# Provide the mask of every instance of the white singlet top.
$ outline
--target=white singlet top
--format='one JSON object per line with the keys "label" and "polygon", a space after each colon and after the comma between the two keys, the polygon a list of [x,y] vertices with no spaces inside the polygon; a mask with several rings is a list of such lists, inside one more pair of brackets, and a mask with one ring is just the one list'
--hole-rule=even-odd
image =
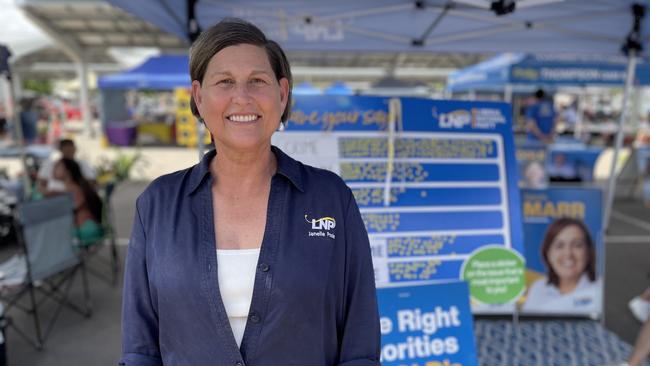
{"label": "white singlet top", "polygon": [[238,346],[238,348],[241,344],[252,299],[256,269],[257,264],[260,252],[260,248],[252,249],[224,250],[217,249],[218,275],[218,280],[220,292],[231,327]]}

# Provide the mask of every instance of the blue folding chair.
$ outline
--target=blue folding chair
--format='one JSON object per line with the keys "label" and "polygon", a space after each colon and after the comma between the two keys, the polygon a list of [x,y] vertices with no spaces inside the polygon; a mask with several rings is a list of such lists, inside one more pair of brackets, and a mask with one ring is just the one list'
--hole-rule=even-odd
{"label": "blue folding chair", "polygon": [[[32,316],[35,328],[35,334],[33,338],[11,321],[9,326],[38,349],[41,349],[62,309],[65,306],[86,317],[91,316],[91,306],[87,279],[83,260],[73,249],[74,207],[71,195],[63,195],[19,205],[17,219],[18,235],[24,254],[16,256],[0,266],[0,270],[6,275],[0,278],[0,298],[6,302],[6,311],[17,308]],[[83,305],[79,306],[68,299],[73,282],[78,272],[81,272],[83,291]],[[57,304],[55,309],[47,308],[50,318],[47,326],[42,329],[39,310],[49,298]],[[21,299],[28,297],[26,301]]]}

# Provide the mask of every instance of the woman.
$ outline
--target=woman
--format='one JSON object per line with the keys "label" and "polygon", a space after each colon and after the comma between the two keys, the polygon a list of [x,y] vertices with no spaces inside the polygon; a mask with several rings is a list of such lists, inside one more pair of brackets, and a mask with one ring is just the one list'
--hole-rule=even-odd
{"label": "woman", "polygon": [[600,284],[596,279],[595,268],[596,264],[595,255],[595,247],[588,230],[582,221],[571,218],[560,218],[553,222],[547,229],[541,248],[543,260],[547,268],[548,273],[546,277],[534,282],[528,291],[526,301],[523,307],[523,311],[534,312],[577,313],[586,314],[600,312],[601,295]]}
{"label": "woman", "polygon": [[75,213],[75,236],[84,244],[89,244],[94,242],[101,238],[103,234],[103,230],[101,226],[102,214],[102,203],[101,199],[90,183],[83,177],[79,164],[72,159],[66,158],[61,158],[55,165],[53,169],[53,174],[54,178],[63,182],[66,191],[72,193],[74,201]]}
{"label": "woman", "polygon": [[288,60],[278,44],[270,40],[254,25],[237,19],[227,19],[203,32],[190,49],[190,73],[192,81],[191,111],[207,125],[217,148],[206,154],[200,163],[188,169],[160,177],[153,182],[137,200],[133,231],[128,251],[125,278],[123,314],[123,365],[379,365],[379,331],[374,276],[367,233],[350,190],[336,174],[301,164],[271,145],[271,136],[289,116],[292,80]]}

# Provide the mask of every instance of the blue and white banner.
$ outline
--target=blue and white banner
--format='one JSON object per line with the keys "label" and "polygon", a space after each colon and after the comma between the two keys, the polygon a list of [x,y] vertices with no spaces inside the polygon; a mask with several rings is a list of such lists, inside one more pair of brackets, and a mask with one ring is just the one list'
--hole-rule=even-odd
{"label": "blue and white banner", "polygon": [[381,332],[381,366],[472,366],[477,364],[477,360],[471,313],[468,298],[468,288],[466,282],[453,282],[430,285],[402,286],[378,289]]}
{"label": "blue and white banner", "polygon": [[598,316],[602,311],[602,293],[603,217],[602,190],[595,188],[550,188],[545,190],[523,189],[522,194],[524,221],[525,250],[524,255],[526,260],[528,289],[522,308],[522,312],[543,315],[577,315]]}
{"label": "blue and white banner", "polygon": [[[595,57],[587,55],[551,54],[532,54],[504,53],[450,74],[448,78],[448,90],[454,92],[473,91],[503,91],[508,85],[515,90],[523,90],[541,86],[549,87],[595,85],[624,86],[626,71],[629,62],[624,58],[618,59]],[[650,81],[650,68],[647,62],[641,60],[635,71],[635,85],[647,85]]]}
{"label": "blue and white banner", "polygon": [[518,178],[511,125],[511,107],[504,103],[447,101],[405,98],[346,96],[300,96],[295,99],[290,120],[284,130],[273,135],[273,143],[295,158],[307,164],[331,170],[339,174],[352,189],[359,206],[370,237],[378,287],[400,282],[445,281],[459,279],[462,262],[476,249],[485,245],[499,245],[522,252],[521,208],[517,183]]}

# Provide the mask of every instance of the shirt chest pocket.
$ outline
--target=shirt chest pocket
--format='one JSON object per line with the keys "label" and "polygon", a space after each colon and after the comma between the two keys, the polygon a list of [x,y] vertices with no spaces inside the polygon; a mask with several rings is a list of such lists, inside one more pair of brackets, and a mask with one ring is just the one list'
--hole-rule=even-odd
{"label": "shirt chest pocket", "polygon": [[289,245],[279,245],[284,248],[279,252],[273,282],[273,296],[291,308],[301,311],[320,311],[324,305],[332,300],[333,293],[342,282],[344,260],[338,250],[337,241],[323,237],[306,237],[295,241]]}
{"label": "shirt chest pocket", "polygon": [[203,299],[201,295],[206,289],[206,283],[212,276],[216,282],[216,268],[210,264],[208,259],[201,256],[199,243],[189,234],[186,239],[173,239],[173,234],[166,237],[161,236],[157,239],[156,248],[150,259],[153,263],[150,273],[150,282],[154,289],[160,303],[193,306]]}

